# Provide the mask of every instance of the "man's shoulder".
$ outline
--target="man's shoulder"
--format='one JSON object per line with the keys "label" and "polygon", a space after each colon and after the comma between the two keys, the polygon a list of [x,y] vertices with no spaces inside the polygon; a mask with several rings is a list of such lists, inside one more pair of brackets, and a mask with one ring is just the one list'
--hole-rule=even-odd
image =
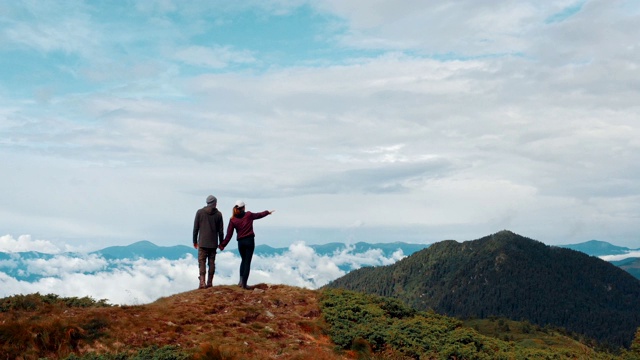
{"label": "man's shoulder", "polygon": [[201,208],[200,208],[196,211],[196,215],[200,215],[201,214],[206,213],[207,206],[206,208],[206,206]]}

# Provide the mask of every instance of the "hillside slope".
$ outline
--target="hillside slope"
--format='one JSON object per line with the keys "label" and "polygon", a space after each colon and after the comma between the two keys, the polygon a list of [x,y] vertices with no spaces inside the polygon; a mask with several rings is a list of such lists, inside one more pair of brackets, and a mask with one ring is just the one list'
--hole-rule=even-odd
{"label": "hillside slope", "polygon": [[171,296],[146,305],[105,307],[72,307],[41,304],[36,295],[19,300],[18,308],[4,311],[0,305],[0,358],[15,359],[63,358],[71,353],[84,354],[89,352],[106,353],[129,353],[135,350],[152,346],[160,347],[172,345],[205,358],[211,358],[211,354],[228,359],[296,359],[309,358],[310,353],[314,359],[340,359],[344,357],[334,353],[334,346],[320,328],[320,314],[316,291],[277,285],[269,286],[263,284],[252,291],[247,291],[235,286],[216,286],[210,289],[191,291]]}
{"label": "hillside slope", "polygon": [[460,243],[453,241],[439,242],[390,266],[359,269],[333,281],[327,287],[348,289],[397,298],[419,310],[432,309],[439,313],[462,318],[483,318],[495,316],[528,321],[543,326],[549,324],[569,330],[609,344],[629,346],[640,323],[640,281],[612,264],[573,250],[549,246],[507,231],[503,231],[477,240]]}
{"label": "hillside slope", "polygon": [[209,289],[190,291],[161,299],[151,304],[134,306],[114,306],[88,298],[61,298],[56,295],[19,295],[0,299],[0,359],[132,360],[243,359],[394,359],[543,359],[636,360],[640,358],[640,331],[630,351],[621,351],[618,355],[597,351],[592,347],[552,329],[543,329],[524,323],[496,321],[499,327],[477,323],[468,328],[460,320],[429,312],[419,312],[394,299],[341,290],[316,291],[280,285],[259,284],[253,291],[246,291],[234,286],[215,286]]}

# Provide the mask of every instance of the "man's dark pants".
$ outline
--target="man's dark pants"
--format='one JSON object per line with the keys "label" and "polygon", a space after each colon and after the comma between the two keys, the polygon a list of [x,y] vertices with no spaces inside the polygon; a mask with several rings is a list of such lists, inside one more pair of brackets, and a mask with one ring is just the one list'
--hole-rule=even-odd
{"label": "man's dark pants", "polygon": [[207,272],[207,260],[208,262],[208,273],[206,285],[207,287],[211,287],[215,271],[215,266],[216,248],[210,248],[198,247],[198,256],[199,270],[201,285],[204,283],[205,275]]}

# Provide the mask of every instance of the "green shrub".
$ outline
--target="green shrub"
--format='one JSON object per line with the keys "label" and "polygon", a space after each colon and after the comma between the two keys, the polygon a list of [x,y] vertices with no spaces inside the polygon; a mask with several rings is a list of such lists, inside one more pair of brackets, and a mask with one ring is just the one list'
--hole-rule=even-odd
{"label": "green shrub", "polygon": [[91,307],[106,307],[113,306],[107,303],[107,299],[95,300],[90,297],[84,297],[80,298],[76,297],[62,298],[57,295],[53,294],[42,295],[38,293],[24,295],[20,294],[0,299],[0,312],[19,311],[35,311],[45,305],[61,305],[67,307],[80,307],[84,308]]}
{"label": "green shrub", "polygon": [[[409,308],[397,300],[344,290],[324,289],[320,297],[320,307],[328,328],[327,333],[339,348],[345,350],[352,349],[362,356],[371,351],[381,357],[385,351],[416,359],[475,359],[479,360],[504,359],[616,359],[612,354],[598,353],[591,349],[583,350],[561,350],[529,348],[510,342],[486,336],[469,327],[463,327],[460,320],[430,312],[419,312]],[[502,319],[502,328],[506,329],[507,323]]]}

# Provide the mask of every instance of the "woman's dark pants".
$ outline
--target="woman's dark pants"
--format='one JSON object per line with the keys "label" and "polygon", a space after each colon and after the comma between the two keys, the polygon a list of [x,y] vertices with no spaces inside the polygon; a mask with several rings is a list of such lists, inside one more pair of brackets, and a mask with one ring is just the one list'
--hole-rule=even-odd
{"label": "woman's dark pants", "polygon": [[255,239],[253,236],[244,238],[238,240],[238,249],[241,257],[240,274],[240,284],[243,288],[247,289],[247,283],[250,271],[251,262],[255,247]]}

